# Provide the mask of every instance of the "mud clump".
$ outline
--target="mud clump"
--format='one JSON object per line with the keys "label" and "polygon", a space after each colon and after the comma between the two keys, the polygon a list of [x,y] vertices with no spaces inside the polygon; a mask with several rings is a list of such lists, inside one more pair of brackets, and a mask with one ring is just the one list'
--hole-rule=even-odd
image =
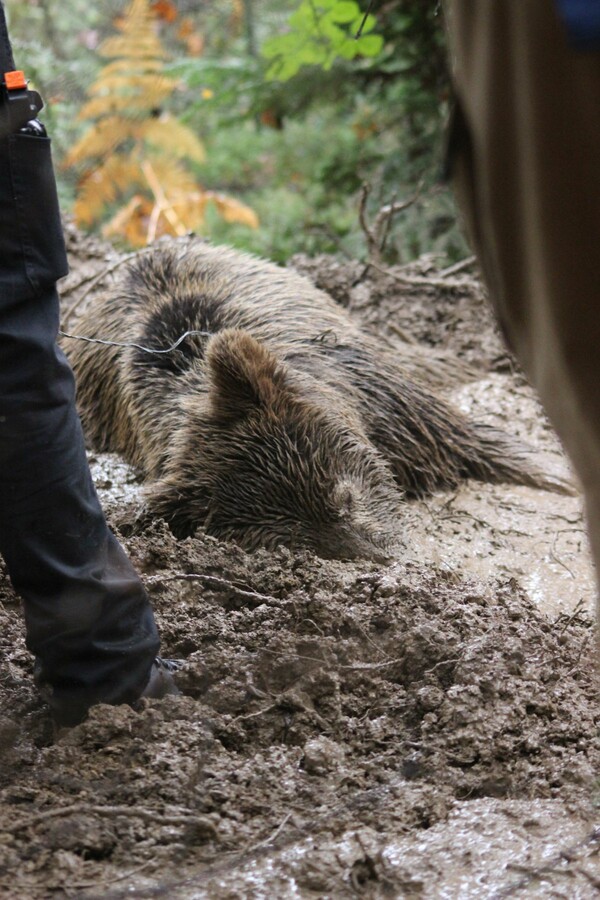
{"label": "mud clump", "polygon": [[[82,884],[143,867],[143,885],[133,876],[126,896],[153,896],[149,888],[161,886],[172,897],[186,897],[182,879],[218,898],[222,879],[243,871],[274,854],[283,853],[278,878],[286,871],[285,849],[295,847],[293,872],[301,888],[347,896],[368,876],[398,896],[402,885],[420,880],[408,863],[392,870],[375,852],[384,842],[442,827],[458,803],[477,800],[566,802],[583,823],[592,814],[590,788],[600,764],[597,689],[593,673],[594,640],[591,622],[580,614],[549,623],[511,580],[493,587],[432,568],[398,565],[382,570],[285,551],[252,553],[203,535],[178,542],[163,523],[127,540],[127,548],[147,584],[163,637],[163,653],[188,659],[178,678],[183,696],[149,702],[141,709],[94,707],[87,721],[53,744],[43,732],[41,709],[12,719],[11,744],[21,751],[7,756],[0,783],[5,832],[0,827],[0,847],[10,871],[19,871],[22,896],[45,896],[39,884]],[[16,609],[6,604],[1,619],[4,648],[12,644],[21,627]],[[7,719],[15,698],[0,691],[0,716]],[[289,896],[270,873],[264,875],[274,896]],[[324,850],[331,842],[340,841],[338,854]],[[104,896],[124,896],[117,885]],[[38,815],[53,809],[54,820]]]}
{"label": "mud clump", "polygon": [[[148,516],[165,518],[178,536],[191,535],[199,524],[219,538],[237,540],[244,548],[307,547],[324,557],[385,559],[398,536],[395,522],[402,499],[457,485],[466,477],[563,489],[562,480],[536,470],[524,447],[493,427],[473,422],[435,395],[429,384],[446,380],[461,367],[408,344],[394,346],[362,332],[346,312],[301,276],[239,252],[198,242],[183,248],[172,247],[141,255],[121,281],[78,324],[84,334],[136,346],[71,343],[66,345],[78,379],[78,398],[86,433],[96,449],[117,451],[141,470],[149,483],[146,495]],[[149,353],[142,348],[176,348],[168,353]]]}

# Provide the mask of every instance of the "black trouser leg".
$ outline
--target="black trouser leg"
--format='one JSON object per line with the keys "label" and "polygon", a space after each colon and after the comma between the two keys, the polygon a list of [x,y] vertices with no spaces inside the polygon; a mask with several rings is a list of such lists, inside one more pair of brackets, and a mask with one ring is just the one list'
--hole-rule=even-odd
{"label": "black trouser leg", "polygon": [[[6,562],[13,585],[24,600],[28,647],[37,659],[42,679],[52,687],[51,704],[59,721],[68,724],[78,721],[94,702],[120,703],[135,700],[145,686],[158,645],[156,627],[145,591],[129,560],[107,526],[90,478],[79,420],[75,410],[73,375],[55,342],[58,326],[58,299],[53,280],[65,272],[53,198],[54,182],[47,144],[47,161],[38,166],[41,147],[25,143],[45,139],[25,136],[17,144],[18,158],[2,159],[7,147],[0,141],[0,551]],[[52,175],[52,188],[48,197],[48,175]],[[32,184],[25,181],[31,168]]]}

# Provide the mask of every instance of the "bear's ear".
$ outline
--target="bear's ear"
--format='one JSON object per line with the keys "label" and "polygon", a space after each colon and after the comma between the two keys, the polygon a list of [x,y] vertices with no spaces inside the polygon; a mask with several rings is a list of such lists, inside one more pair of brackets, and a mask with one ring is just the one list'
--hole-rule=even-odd
{"label": "bear's ear", "polygon": [[266,347],[243,330],[227,329],[216,335],[208,344],[206,358],[211,382],[210,397],[212,414],[221,419],[229,420],[242,418],[257,407],[268,407],[273,403],[285,385],[285,371],[276,358]]}

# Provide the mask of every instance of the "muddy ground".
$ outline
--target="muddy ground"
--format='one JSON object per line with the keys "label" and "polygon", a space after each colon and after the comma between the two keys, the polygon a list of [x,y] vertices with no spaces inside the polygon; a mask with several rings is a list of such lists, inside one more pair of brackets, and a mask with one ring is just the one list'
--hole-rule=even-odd
{"label": "muddy ground", "polygon": [[[32,661],[24,646],[21,608],[4,573],[0,573],[0,896],[10,898],[351,898],[593,897],[600,893],[599,712],[593,628],[593,577],[585,542],[580,500],[522,488],[473,485],[406,506],[402,544],[392,565],[323,561],[307,553],[252,553],[202,535],[178,542],[161,521],[139,534],[130,533],[140,491],[137,474],[113,456],[91,456],[93,471],[108,515],[148,586],[161,631],[164,655],[186,659],[179,697],[149,702],[141,709],[95,707],[86,722],[57,738],[31,683]],[[550,467],[564,466],[560,451],[531,393],[498,339],[475,278],[465,272],[445,273],[431,259],[388,274],[329,259],[292,261],[387,340],[414,340],[465,358],[478,373],[453,392],[463,408],[529,438]],[[119,263],[117,253],[68,230],[73,270],[63,288],[65,330],[76,331],[78,314],[102,286],[96,276]]]}

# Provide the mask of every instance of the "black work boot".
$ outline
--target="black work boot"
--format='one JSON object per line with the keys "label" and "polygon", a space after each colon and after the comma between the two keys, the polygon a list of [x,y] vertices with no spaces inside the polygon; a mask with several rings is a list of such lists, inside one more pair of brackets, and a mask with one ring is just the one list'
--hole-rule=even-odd
{"label": "black work boot", "polygon": [[184,665],[183,660],[165,659],[156,656],[152,666],[148,683],[142,693],[140,699],[160,699],[166,696],[173,695],[178,695],[181,693],[177,687],[173,678],[173,673],[179,671]]}
{"label": "black work boot", "polygon": [[[34,671],[34,681],[41,695],[49,704],[58,735],[64,734],[74,726],[81,723],[86,718],[89,708],[94,704],[103,702],[103,698],[99,696],[90,703],[83,703],[82,699],[78,704],[61,697],[57,698],[48,682],[43,677],[40,666],[37,662]],[[150,674],[146,685],[139,695],[127,701],[135,710],[142,699],[161,699],[167,696],[175,696],[181,693],[174,682],[173,674],[181,669],[185,663],[181,660],[167,659],[155,657],[150,670]]]}

